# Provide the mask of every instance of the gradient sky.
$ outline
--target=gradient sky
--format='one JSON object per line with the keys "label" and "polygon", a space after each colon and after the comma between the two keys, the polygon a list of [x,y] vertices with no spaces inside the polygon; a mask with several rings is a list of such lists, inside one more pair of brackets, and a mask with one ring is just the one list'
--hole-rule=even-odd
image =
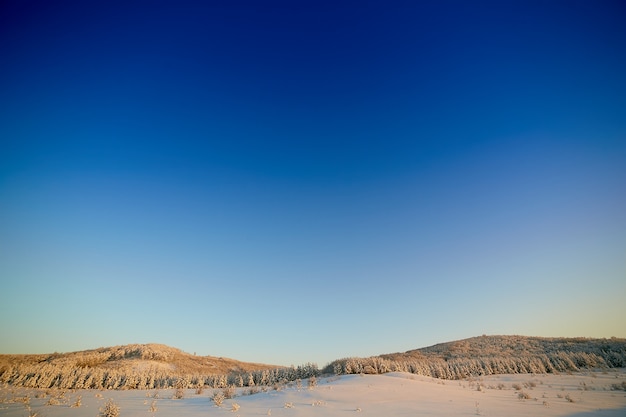
{"label": "gradient sky", "polygon": [[621,1],[251,2],[46,2],[8,0],[0,8],[0,353],[63,352],[130,343],[162,343],[200,354],[285,365],[401,351],[482,334],[519,334],[537,336],[626,337],[626,9]]}

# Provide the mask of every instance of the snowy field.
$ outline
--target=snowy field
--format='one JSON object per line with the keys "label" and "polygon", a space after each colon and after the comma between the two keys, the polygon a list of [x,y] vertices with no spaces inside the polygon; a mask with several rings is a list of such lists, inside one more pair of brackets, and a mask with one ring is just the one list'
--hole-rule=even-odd
{"label": "snowy field", "polygon": [[15,417],[29,416],[46,417],[96,417],[110,398],[119,407],[119,417],[214,416],[270,416],[281,417],[346,416],[468,416],[472,415],[493,416],[571,416],[575,417],[596,416],[611,417],[626,416],[626,368],[603,371],[584,371],[579,373],[555,375],[533,375],[529,374],[499,375],[456,381],[442,380],[405,373],[392,373],[380,375],[352,375],[318,378],[316,386],[309,387],[308,380],[271,387],[238,388],[233,398],[227,399],[218,407],[212,399],[214,394],[223,390],[206,389],[201,393],[185,389],[183,399],[174,399],[174,389],[162,390],[99,391],[93,390],[59,391],[4,387],[0,389],[0,416]]}

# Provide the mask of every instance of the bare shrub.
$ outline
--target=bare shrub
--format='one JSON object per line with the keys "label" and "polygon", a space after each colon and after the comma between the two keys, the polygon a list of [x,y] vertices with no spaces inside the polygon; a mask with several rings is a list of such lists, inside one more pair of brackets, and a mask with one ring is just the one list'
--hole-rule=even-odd
{"label": "bare shrub", "polygon": [[223,388],[222,390],[223,394],[226,399],[231,399],[235,397],[236,391],[235,387],[231,385],[228,386]]}
{"label": "bare shrub", "polygon": [[521,385],[520,385],[516,383],[514,384],[512,384],[512,388],[517,391],[521,391],[522,389]]}
{"label": "bare shrub", "polygon": [[317,385],[317,379],[315,376],[311,376],[308,381],[308,388],[310,389],[314,389]]}
{"label": "bare shrub", "polygon": [[183,399],[185,396],[185,392],[183,388],[176,388],[176,389],[173,395],[173,399]]}
{"label": "bare shrub", "polygon": [[150,406],[149,411],[153,413],[155,413],[157,411],[157,407],[156,404],[157,404],[156,400],[153,400]]}
{"label": "bare shrub", "polygon": [[106,404],[102,407],[100,409],[100,417],[119,417],[120,411],[120,407],[111,399],[109,399]]}
{"label": "bare shrub", "polygon": [[80,407],[82,403],[81,404],[82,396],[80,395],[78,395],[75,400],[71,407],[76,408]]}
{"label": "bare shrub", "polygon": [[619,390],[626,391],[626,381],[622,381],[621,384],[615,383],[611,385],[611,389],[614,390]]}
{"label": "bare shrub", "polygon": [[225,398],[223,391],[217,391],[213,393],[212,399],[215,405],[219,407],[220,406],[222,405]]}
{"label": "bare shrub", "polygon": [[518,398],[521,400],[526,400],[531,399],[531,396],[529,394],[522,391],[521,390],[518,394]]}
{"label": "bare shrub", "polygon": [[56,398],[54,397],[50,397],[47,402],[46,405],[53,406],[60,405],[60,401]]}
{"label": "bare shrub", "polygon": [[27,406],[30,405],[30,397],[28,396],[23,396],[19,397],[15,397],[12,402],[21,403]]}
{"label": "bare shrub", "polygon": [[234,412],[235,412],[239,410],[240,409],[240,405],[238,403],[234,402],[231,406],[231,410],[229,411]]}
{"label": "bare shrub", "polygon": [[568,394],[564,396],[566,397],[565,398],[568,402],[573,403],[576,401]]}

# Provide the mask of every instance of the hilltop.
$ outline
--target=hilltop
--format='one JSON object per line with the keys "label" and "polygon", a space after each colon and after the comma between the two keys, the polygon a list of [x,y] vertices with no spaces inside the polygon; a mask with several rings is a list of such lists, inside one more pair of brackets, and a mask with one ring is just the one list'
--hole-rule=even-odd
{"label": "hilltop", "polygon": [[18,355],[0,355],[0,369],[13,365],[41,365],[45,364],[62,367],[93,368],[113,371],[127,369],[138,371],[153,369],[169,372],[179,375],[190,374],[226,374],[234,372],[245,372],[275,368],[277,367],[273,365],[243,362],[228,358],[208,356],[197,356],[182,351],[176,348],[160,344],[131,344],[111,347],[103,347],[96,349],[65,353]]}
{"label": "hilltop", "polygon": [[556,338],[549,338],[518,336],[480,336],[397,353],[385,354],[367,358],[347,358],[334,361],[326,369],[337,374],[403,372],[407,372],[446,379],[460,379],[470,376],[501,374],[534,373],[552,373],[576,371],[593,368],[614,368],[626,366],[626,339]]}
{"label": "hilltop", "polygon": [[[401,353],[381,355],[381,357],[392,359],[422,355],[426,357],[439,358],[446,360],[465,358],[472,358],[488,356],[508,356],[553,354],[561,352],[597,354],[601,355],[608,352],[614,352],[622,355],[626,353],[626,339],[613,338],[609,339],[579,338],[554,338],[519,336],[504,336],[500,335],[488,336],[483,336],[442,343]],[[620,365],[613,364],[613,366],[624,366],[624,364]]]}

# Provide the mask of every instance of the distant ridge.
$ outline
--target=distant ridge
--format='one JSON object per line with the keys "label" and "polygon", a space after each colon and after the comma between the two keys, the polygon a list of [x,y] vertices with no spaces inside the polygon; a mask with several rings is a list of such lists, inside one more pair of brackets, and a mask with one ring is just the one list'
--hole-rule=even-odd
{"label": "distant ridge", "polygon": [[397,371],[407,372],[446,379],[460,379],[472,376],[497,374],[536,373],[552,373],[576,371],[592,368],[613,368],[626,366],[626,339],[556,338],[549,338],[518,336],[481,336],[467,339],[444,343],[400,353],[385,354],[368,358],[347,358],[334,361],[325,370],[339,374],[368,373],[373,374]]}
{"label": "distant ridge", "polygon": [[233,359],[192,355],[175,348],[158,344],[137,344],[94,349],[79,352],[32,355],[0,355],[0,382],[21,387],[73,389],[156,389],[174,387],[181,388],[274,385],[327,373],[339,374],[405,372],[445,379],[459,379],[475,376],[496,374],[576,372],[585,369],[626,367],[626,339],[548,338],[517,336],[480,336],[407,351],[365,358],[347,358],[334,361],[321,372],[314,363],[295,367],[277,367],[270,365],[242,362]]}

